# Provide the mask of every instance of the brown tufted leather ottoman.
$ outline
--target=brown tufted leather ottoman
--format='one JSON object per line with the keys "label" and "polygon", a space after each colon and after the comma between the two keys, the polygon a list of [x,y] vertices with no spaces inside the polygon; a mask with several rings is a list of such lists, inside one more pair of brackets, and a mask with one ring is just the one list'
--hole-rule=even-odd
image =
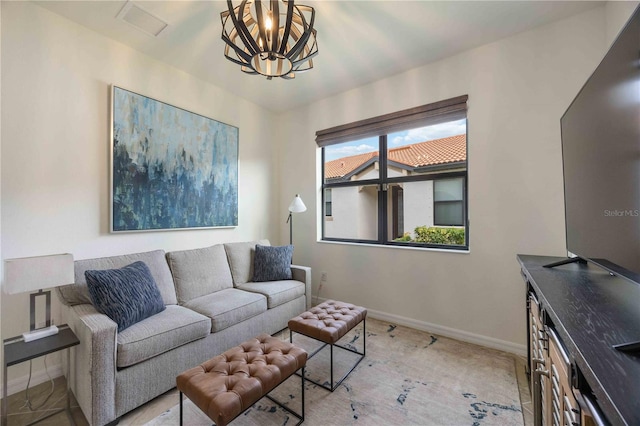
{"label": "brown tufted leather ottoman", "polygon": [[183,393],[218,426],[224,426],[265,396],[299,419],[298,425],[304,421],[304,379],[302,379],[302,411],[299,415],[266,394],[271,391],[300,369],[304,378],[304,368],[307,358],[307,351],[267,334],[262,334],[209,360],[198,366],[184,372],[177,377],[177,387],[180,392],[180,425],[182,425],[182,411]]}
{"label": "brown tufted leather ottoman", "polygon": [[[343,302],[332,300],[328,300],[289,320],[288,325],[290,332],[290,341],[293,342],[293,332],[299,333],[325,343],[325,344],[310,355],[309,360],[327,345],[330,345],[330,387],[309,379],[305,379],[317,385],[333,392],[357,366],[366,354],[366,318],[367,312],[366,308]],[[361,355],[352,367],[338,382],[334,384],[333,351],[333,346]],[[363,322],[363,353],[350,348],[335,344],[360,322]]]}

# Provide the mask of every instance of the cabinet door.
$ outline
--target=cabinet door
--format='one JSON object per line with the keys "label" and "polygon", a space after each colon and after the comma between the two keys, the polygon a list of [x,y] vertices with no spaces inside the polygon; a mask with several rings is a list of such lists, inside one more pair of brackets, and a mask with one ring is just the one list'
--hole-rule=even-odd
{"label": "cabinet door", "polygon": [[[550,414],[550,382],[548,374],[548,355],[547,338],[539,302],[533,293],[529,294],[529,320],[530,328],[529,332],[530,346],[530,370],[532,373],[531,388],[532,396],[534,403],[534,420],[536,425],[547,425]],[[536,381],[539,381],[540,385],[536,389]]]}
{"label": "cabinet door", "polygon": [[541,334],[543,331],[539,303],[534,294],[529,294],[529,322],[530,326],[529,335],[531,353],[530,354],[530,371],[532,372],[536,370],[537,366],[536,360],[544,359],[544,353],[543,342],[540,338]]}
{"label": "cabinet door", "polygon": [[570,379],[571,368],[569,359],[558,337],[553,330],[549,330],[549,366],[551,389],[551,408],[550,420],[552,425],[573,426],[579,426],[581,423],[581,416],[580,409],[572,390]]}

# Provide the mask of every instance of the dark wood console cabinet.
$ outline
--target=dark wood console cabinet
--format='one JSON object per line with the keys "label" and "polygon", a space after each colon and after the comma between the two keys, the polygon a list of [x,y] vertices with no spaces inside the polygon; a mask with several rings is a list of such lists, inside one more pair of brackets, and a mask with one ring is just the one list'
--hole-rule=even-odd
{"label": "dark wood console cabinet", "polygon": [[625,353],[615,350],[611,345],[640,340],[640,285],[613,275],[595,265],[588,263],[575,263],[544,269],[545,265],[562,259],[557,257],[517,255],[527,288],[528,364],[536,425],[640,425],[640,353]]}

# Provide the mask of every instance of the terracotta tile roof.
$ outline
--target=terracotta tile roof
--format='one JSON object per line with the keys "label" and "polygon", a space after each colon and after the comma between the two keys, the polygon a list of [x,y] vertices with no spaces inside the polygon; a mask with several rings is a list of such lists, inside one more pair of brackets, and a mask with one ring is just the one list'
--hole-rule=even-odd
{"label": "terracotta tile roof", "polygon": [[344,157],[334,160],[325,163],[325,178],[333,178],[342,177],[350,173],[371,159],[378,157],[378,151],[346,157]]}
{"label": "terracotta tile roof", "polygon": [[445,138],[390,149],[388,155],[389,160],[415,167],[466,161],[466,135],[462,134]]}
{"label": "terracotta tile roof", "polygon": [[[390,149],[388,155],[388,160],[414,168],[442,164],[466,161],[466,134],[453,136]],[[337,178],[345,176],[357,169],[365,163],[373,158],[378,159],[378,151],[368,153],[345,157],[330,161],[325,164],[325,178]]]}

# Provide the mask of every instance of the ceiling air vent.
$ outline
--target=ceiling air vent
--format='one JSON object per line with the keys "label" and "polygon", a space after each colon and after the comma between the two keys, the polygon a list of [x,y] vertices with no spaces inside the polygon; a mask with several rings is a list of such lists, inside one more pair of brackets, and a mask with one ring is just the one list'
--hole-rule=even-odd
{"label": "ceiling air vent", "polygon": [[164,21],[130,1],[129,0],[118,14],[116,18],[121,19],[131,25],[151,36],[157,37],[168,27],[168,23]]}

